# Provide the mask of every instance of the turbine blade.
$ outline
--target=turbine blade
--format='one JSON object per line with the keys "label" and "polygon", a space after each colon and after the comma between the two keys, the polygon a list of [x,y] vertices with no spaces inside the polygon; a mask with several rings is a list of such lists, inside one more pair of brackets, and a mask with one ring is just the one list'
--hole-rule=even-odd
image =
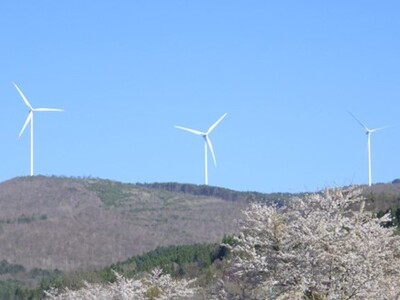
{"label": "turbine blade", "polygon": [[216,160],[212,144],[210,139],[209,139],[208,135],[205,135],[205,138],[206,142],[208,145],[213,158],[214,166],[216,166]]}
{"label": "turbine blade", "polygon": [[44,112],[62,112],[63,110],[64,109],[48,108],[35,108],[37,109],[33,109],[33,111]]}
{"label": "turbine blade", "polygon": [[192,129],[179,126],[175,126],[175,128],[176,128],[190,132],[194,134],[204,136],[205,134],[206,133],[196,130]]}
{"label": "turbine blade", "polygon": [[25,96],[19,88],[14,82],[13,84],[19,93],[23,100],[30,110],[32,110],[33,109],[29,102]]}
{"label": "turbine blade", "polygon": [[354,114],[352,114],[349,110],[348,112],[361,126],[368,132],[372,131],[364,124],[358,119],[356,118]]}
{"label": "turbine blade", "polygon": [[208,129],[207,134],[209,134],[222,120],[227,114],[226,112],[223,116],[222,114],[222,117],[221,117]]}
{"label": "turbine blade", "polygon": [[370,130],[371,133],[374,132],[384,129],[392,127],[393,126],[387,125],[389,126],[378,127],[380,128],[375,128]]}
{"label": "turbine blade", "polygon": [[19,136],[20,138],[26,128],[28,124],[31,121],[32,117],[32,113],[33,115],[32,111],[30,111],[26,120],[19,134]]}

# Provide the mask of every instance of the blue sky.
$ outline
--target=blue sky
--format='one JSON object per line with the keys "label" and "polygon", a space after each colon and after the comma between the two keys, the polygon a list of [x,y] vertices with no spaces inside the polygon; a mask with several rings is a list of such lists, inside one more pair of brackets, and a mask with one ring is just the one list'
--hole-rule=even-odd
{"label": "blue sky", "polygon": [[227,116],[210,135],[217,159],[217,167],[209,166],[209,184],[239,190],[254,190],[262,192],[287,192],[312,191],[327,187],[367,183],[367,140],[362,128],[346,112],[351,111],[369,127],[395,125],[372,135],[373,182],[389,182],[399,177],[400,129],[397,124],[400,110],[400,3],[396,1],[79,1],[34,1],[6,0],[0,2],[0,95],[1,181],[29,174],[29,129],[20,139],[16,138],[27,116],[27,110],[11,82],[16,82],[34,107],[53,107],[66,109],[64,113],[39,113],[35,115],[35,173],[45,175],[92,176],[128,182],[182,182],[202,184],[204,180],[203,161],[204,151],[202,138],[174,128],[175,124],[204,131],[226,111]]}

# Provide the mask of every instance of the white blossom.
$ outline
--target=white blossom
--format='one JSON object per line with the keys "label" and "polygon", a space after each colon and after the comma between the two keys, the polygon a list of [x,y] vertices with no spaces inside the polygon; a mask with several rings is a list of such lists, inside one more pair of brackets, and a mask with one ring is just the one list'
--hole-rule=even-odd
{"label": "white blossom", "polygon": [[61,291],[55,289],[51,289],[45,292],[46,299],[59,300],[90,300],[94,299],[99,300],[129,300],[133,299],[137,300],[156,299],[164,300],[169,299],[186,299],[192,296],[197,289],[191,286],[194,280],[173,280],[169,274],[162,274],[162,269],[156,268],[145,279],[128,279],[115,272],[116,277],[116,281],[105,285],[85,283],[85,287],[76,291],[68,289]]}
{"label": "white blossom", "polygon": [[364,203],[360,190],[342,190],[337,189],[318,194],[308,195],[304,198],[294,198],[283,207],[254,204],[245,212],[241,232],[237,239],[238,244],[233,248],[233,262],[234,278],[243,283],[247,297],[258,299],[316,299],[320,300],[355,299],[395,299],[400,292],[400,246],[399,237],[395,235],[392,228],[384,228],[381,224],[389,219],[387,215],[380,219],[373,217],[371,213],[363,211]]}

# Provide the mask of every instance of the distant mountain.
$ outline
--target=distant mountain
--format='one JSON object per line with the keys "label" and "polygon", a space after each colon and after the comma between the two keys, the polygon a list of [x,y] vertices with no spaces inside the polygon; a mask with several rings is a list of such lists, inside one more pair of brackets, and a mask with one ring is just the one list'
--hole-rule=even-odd
{"label": "distant mountain", "polygon": [[362,186],[363,192],[367,200],[367,209],[377,212],[380,211],[384,211],[389,209],[400,208],[400,179],[396,179],[389,183],[379,183],[375,184],[370,187],[366,186]]}
{"label": "distant mountain", "polygon": [[[17,279],[25,282],[51,273],[87,270],[103,267],[149,251],[161,246],[219,242],[225,234],[237,233],[242,210],[252,201],[271,203],[282,203],[294,195],[287,193],[266,194],[255,192],[239,192],[222,188],[200,185],[172,183],[128,184],[107,180],[88,178],[67,178],[36,176],[34,177],[21,177],[0,183],[0,280]],[[369,201],[370,209],[377,210],[400,205],[400,184],[395,182],[390,184],[375,185],[372,189],[364,188]]]}

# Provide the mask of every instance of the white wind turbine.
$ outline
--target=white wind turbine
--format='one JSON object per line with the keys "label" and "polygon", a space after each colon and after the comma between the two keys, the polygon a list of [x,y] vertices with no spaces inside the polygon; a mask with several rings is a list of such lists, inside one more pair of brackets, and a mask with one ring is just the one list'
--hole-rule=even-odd
{"label": "white wind turbine", "polygon": [[372,179],[371,160],[371,134],[376,131],[390,127],[391,126],[385,126],[377,128],[371,129],[370,129],[353,115],[351,112],[348,113],[365,129],[367,137],[368,149],[368,185],[371,186],[372,184]]}
{"label": "white wind turbine", "polygon": [[32,177],[34,173],[34,169],[33,148],[34,150],[33,143],[34,139],[33,122],[34,112],[59,112],[63,111],[62,109],[50,108],[33,108],[25,96],[19,88],[14,82],[13,84],[22,98],[29,110],[27,118],[19,134],[19,138],[22,135],[28,124],[29,122],[30,124],[30,174]]}
{"label": "white wind turbine", "polygon": [[208,157],[207,152],[208,154],[208,148],[209,148],[213,158],[214,165],[216,166],[216,160],[213,148],[209,135],[212,131],[222,120],[228,114],[226,113],[220,117],[214,124],[210,126],[208,130],[205,132],[200,131],[192,129],[179,126],[175,126],[176,128],[184,130],[203,137],[204,139],[205,162],[205,185],[208,185]]}

